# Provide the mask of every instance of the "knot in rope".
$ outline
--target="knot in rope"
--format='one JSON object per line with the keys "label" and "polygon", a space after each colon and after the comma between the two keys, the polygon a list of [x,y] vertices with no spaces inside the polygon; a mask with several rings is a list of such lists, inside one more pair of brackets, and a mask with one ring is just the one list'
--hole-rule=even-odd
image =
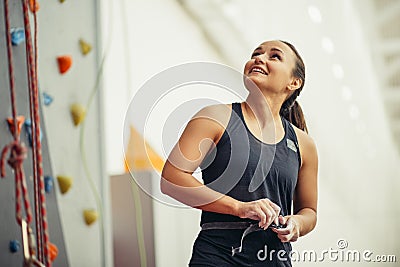
{"label": "knot in rope", "polygon": [[11,143],[4,147],[4,148],[1,155],[0,169],[1,167],[1,177],[5,177],[6,173],[5,169],[5,165],[6,155],[9,150],[10,152],[9,157],[7,161],[7,162],[10,166],[15,171],[22,168],[22,165],[24,160],[27,156],[27,150],[24,144],[19,142],[15,140],[11,142]]}

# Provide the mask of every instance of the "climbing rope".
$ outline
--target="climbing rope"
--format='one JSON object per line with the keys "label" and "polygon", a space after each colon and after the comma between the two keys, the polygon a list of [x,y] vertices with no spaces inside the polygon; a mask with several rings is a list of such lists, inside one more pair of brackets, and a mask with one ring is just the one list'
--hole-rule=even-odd
{"label": "climbing rope", "polygon": [[[22,209],[21,198],[22,197],[24,201],[24,206],[26,214],[26,219],[25,219],[28,224],[32,221],[32,217],[29,200],[29,196],[26,184],[25,177],[23,169],[23,161],[26,157],[27,150],[25,146],[17,140],[15,140],[3,148],[1,155],[1,177],[5,177],[6,173],[5,166],[5,162],[8,151],[9,153],[9,157],[7,162],[14,171],[15,177],[15,183],[16,213],[16,217],[17,221],[20,226],[23,219],[22,213]],[[21,189],[23,194],[21,197]]]}
{"label": "climbing rope", "polygon": [[[26,157],[26,153],[27,151],[25,147],[20,141],[20,134],[19,127],[17,123],[17,115],[16,100],[14,76],[11,36],[10,31],[10,18],[8,4],[8,0],[4,0],[5,23],[6,29],[6,37],[8,61],[9,76],[10,94],[12,113],[12,124],[10,124],[10,128],[14,140],[3,148],[1,155],[0,167],[1,171],[1,177],[6,177],[5,163],[7,154],[10,153],[7,162],[14,171],[15,181],[16,214],[17,223],[22,227],[22,221],[25,220],[28,226],[32,220],[32,215],[29,201],[29,197],[23,167],[23,161]],[[22,198],[24,201],[24,205],[26,216],[26,218],[23,218],[22,213]],[[34,250],[30,246],[29,250]]]}
{"label": "climbing rope", "polygon": [[[14,171],[15,179],[16,217],[18,223],[22,229],[24,248],[25,263],[29,265],[44,266],[50,267],[48,246],[49,239],[47,223],[46,202],[45,198],[40,135],[39,97],[37,83],[37,24],[36,11],[32,10],[34,17],[35,36],[34,53],[32,48],[29,15],[27,0],[22,0],[22,6],[24,18],[24,25],[26,40],[27,70],[29,94],[29,106],[32,125],[32,152],[35,208],[36,242],[37,253],[35,254],[34,245],[32,241],[32,231],[29,225],[32,220],[32,216],[27,186],[23,168],[23,161],[26,157],[27,150],[23,143],[20,142],[20,131],[17,122],[17,110],[15,90],[13,62],[12,47],[10,29],[10,22],[9,5],[8,0],[4,0],[4,6],[6,34],[9,76],[10,91],[12,112],[12,124],[10,127],[14,140],[3,148],[0,162],[1,176],[5,177],[6,173],[5,168],[5,164],[7,153],[9,153],[8,163]],[[24,202],[26,218],[22,217],[22,198]],[[36,6],[36,0],[33,0],[33,6]]]}
{"label": "climbing rope", "polygon": [[[44,188],[44,179],[42,161],[42,154],[40,134],[39,95],[37,81],[37,23],[36,10],[33,9],[35,36],[34,51],[32,45],[32,41],[30,28],[29,13],[27,0],[22,0],[23,13],[24,17],[24,25],[26,40],[26,48],[28,76],[28,83],[30,100],[29,102],[31,119],[32,141],[32,150],[33,152],[32,163],[34,171],[33,173],[34,189],[35,213],[36,228],[37,237],[38,259],[40,262],[44,262],[46,266],[50,266],[48,246],[49,241],[46,206]],[[36,7],[36,0],[33,0],[33,7]]]}

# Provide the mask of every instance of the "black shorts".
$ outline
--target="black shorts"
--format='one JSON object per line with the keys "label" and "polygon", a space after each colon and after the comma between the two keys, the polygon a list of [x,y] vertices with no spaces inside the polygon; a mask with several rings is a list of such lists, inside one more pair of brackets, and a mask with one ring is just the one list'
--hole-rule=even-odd
{"label": "black shorts", "polygon": [[285,267],[292,266],[289,256],[291,249],[291,243],[282,243],[274,232],[269,229],[265,231],[258,231],[250,234],[243,240],[242,252],[232,256],[232,249],[240,246],[241,237],[244,230],[233,230],[220,229],[216,230],[204,230],[199,233],[194,243],[192,255],[189,265],[191,267],[233,267],[262,266]]}

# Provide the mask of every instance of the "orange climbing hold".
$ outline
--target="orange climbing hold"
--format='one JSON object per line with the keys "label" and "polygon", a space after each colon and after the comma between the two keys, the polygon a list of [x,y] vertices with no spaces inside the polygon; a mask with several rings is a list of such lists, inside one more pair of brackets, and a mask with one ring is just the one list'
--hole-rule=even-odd
{"label": "orange climbing hold", "polygon": [[53,262],[58,255],[58,250],[57,246],[50,242],[49,241],[48,248],[50,258],[50,262]]}
{"label": "orange climbing hold", "polygon": [[96,210],[90,209],[86,209],[88,210],[84,210],[83,215],[84,215],[84,219],[87,225],[91,225],[92,224],[97,220],[98,216],[98,214]]}
{"label": "orange climbing hold", "polygon": [[[23,125],[25,121],[25,117],[21,115],[19,116],[17,116],[17,129],[18,127],[17,135],[19,136],[21,131],[22,125]],[[11,133],[14,134],[14,122],[13,118],[7,118],[7,120],[9,127]]]}
{"label": "orange climbing hold", "polygon": [[72,65],[72,57],[69,55],[63,55],[58,57],[57,58],[58,65],[59,69],[59,72],[62,74],[66,73],[68,71]]}
{"label": "orange climbing hold", "polygon": [[39,2],[39,0],[30,0],[29,3],[29,7],[31,12],[33,12],[33,13],[38,11],[40,7]]}

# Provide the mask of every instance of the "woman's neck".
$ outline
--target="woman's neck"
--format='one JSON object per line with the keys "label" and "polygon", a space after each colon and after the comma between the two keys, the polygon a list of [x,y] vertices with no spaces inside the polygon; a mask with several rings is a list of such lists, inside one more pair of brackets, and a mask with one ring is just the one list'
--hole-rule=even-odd
{"label": "woman's neck", "polygon": [[277,101],[270,97],[263,96],[263,94],[258,94],[255,96],[250,93],[246,100],[245,105],[245,109],[248,116],[252,118],[256,118],[260,126],[262,127],[272,122],[276,122],[281,120],[280,117],[281,100]]}

